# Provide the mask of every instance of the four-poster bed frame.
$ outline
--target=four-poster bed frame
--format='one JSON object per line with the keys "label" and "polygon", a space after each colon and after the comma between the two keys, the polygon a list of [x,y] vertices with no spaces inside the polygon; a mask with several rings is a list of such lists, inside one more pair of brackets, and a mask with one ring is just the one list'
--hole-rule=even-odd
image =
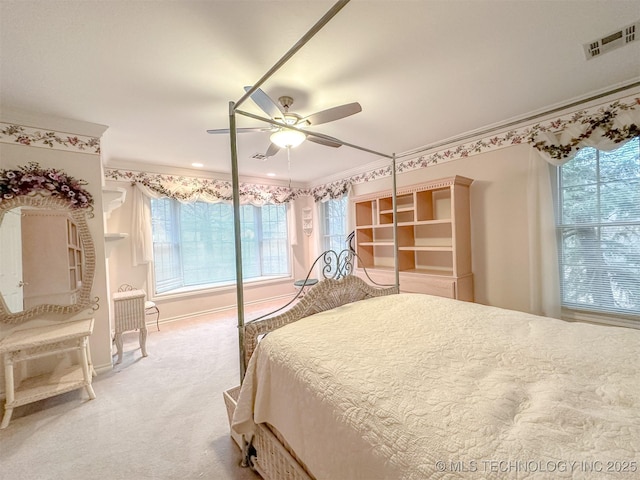
{"label": "four-poster bed frame", "polygon": [[[239,346],[240,384],[244,378],[248,362],[260,336],[274,329],[313,313],[365,298],[399,293],[399,282],[397,232],[396,175],[396,155],[383,153],[316,132],[314,136],[391,160],[393,196],[392,200],[395,278],[395,285],[377,289],[370,287],[358,277],[344,275],[352,273],[356,253],[346,250],[336,254],[336,269],[333,273],[333,278],[327,278],[315,287],[290,310],[275,316],[270,316],[283,310],[296,301],[301,291],[287,304],[271,313],[245,324],[240,217],[239,177],[236,118],[237,114],[283,128],[300,131],[297,127],[243,111],[238,108],[338,13],[351,0],[340,0],[237,101],[229,103],[230,144],[232,175],[235,250],[236,254],[236,283],[238,342]],[[243,466],[251,466],[265,478],[286,478],[308,480],[312,479],[286,446],[286,442],[268,428],[260,426],[250,445],[245,442],[241,447],[243,451]],[[237,399],[240,387],[224,392],[228,410]],[[307,280],[315,266],[322,258],[325,262],[324,269],[330,268],[327,256],[332,254],[325,252],[316,259],[306,276]],[[255,460],[255,448],[261,452],[263,461],[261,466]],[[245,441],[231,434],[239,444]],[[233,413],[230,409],[230,422]]]}
{"label": "four-poster bed frame", "polygon": [[[348,4],[350,0],[338,0],[333,7],[292,47],[237,101],[229,103],[230,142],[233,196],[234,228],[236,263],[236,286],[239,345],[240,373],[240,381],[244,378],[247,364],[246,360],[244,333],[245,323],[241,239],[240,224],[240,204],[236,114],[271,124],[280,127],[305,133],[304,130],[288,124],[240,110],[239,107],[266,81],[290,59],[343,8]],[[391,160],[392,169],[393,197],[392,203],[394,221],[393,226],[395,274],[395,286],[399,287],[399,277],[397,251],[397,228],[396,215],[397,211],[396,198],[396,155],[383,153],[329,136],[314,131],[313,135],[346,146]]]}
{"label": "four-poster bed frame", "polygon": [[[243,465],[253,467],[263,478],[277,480],[324,478],[439,478],[457,476],[459,472],[523,473],[523,478],[542,478],[537,474],[562,473],[562,478],[582,478],[590,472],[636,472],[640,429],[637,413],[640,395],[636,382],[640,355],[640,331],[575,324],[503,309],[427,295],[399,294],[396,159],[402,156],[385,154],[313,132],[315,136],[391,160],[395,286],[373,287],[350,271],[355,252],[345,250],[346,271],[337,253],[335,278],[323,279],[288,310],[245,323],[239,213],[240,209],[237,144],[236,113],[293,131],[299,128],[238,110],[239,106],[350,1],[341,0],[289,51],[229,109],[236,260],[240,372],[242,385],[223,393],[233,420],[232,437],[243,447]],[[491,470],[482,459],[498,459],[521,470]],[[259,346],[258,339],[269,333]]]}

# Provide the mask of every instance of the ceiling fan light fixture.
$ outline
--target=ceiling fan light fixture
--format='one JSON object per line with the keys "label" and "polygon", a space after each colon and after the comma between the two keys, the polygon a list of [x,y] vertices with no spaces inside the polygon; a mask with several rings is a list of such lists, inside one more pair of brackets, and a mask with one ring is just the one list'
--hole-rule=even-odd
{"label": "ceiling fan light fixture", "polygon": [[271,142],[281,148],[294,148],[298,146],[306,139],[306,135],[299,131],[287,129],[281,129],[271,134],[270,139]]}

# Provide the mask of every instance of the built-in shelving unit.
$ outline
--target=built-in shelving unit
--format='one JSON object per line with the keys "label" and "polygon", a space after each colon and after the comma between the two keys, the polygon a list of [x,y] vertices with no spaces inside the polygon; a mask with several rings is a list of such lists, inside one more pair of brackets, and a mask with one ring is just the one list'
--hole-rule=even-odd
{"label": "built-in shelving unit", "polygon": [[[126,189],[119,187],[114,188],[102,188],[103,209],[106,219],[110,217],[112,211],[122,206],[126,198]],[[129,235],[125,233],[104,233],[105,242],[106,256],[109,257],[118,240],[126,239]]]}
{"label": "built-in shelving unit", "polygon": [[[471,257],[469,198],[469,187],[473,180],[458,175],[422,184],[399,188],[396,195],[398,259],[401,291],[432,294],[469,301],[473,301],[473,281]],[[356,273],[364,266],[373,280],[385,284],[394,284],[394,217],[392,191],[385,191],[352,199],[355,212],[356,250],[359,258]]]}

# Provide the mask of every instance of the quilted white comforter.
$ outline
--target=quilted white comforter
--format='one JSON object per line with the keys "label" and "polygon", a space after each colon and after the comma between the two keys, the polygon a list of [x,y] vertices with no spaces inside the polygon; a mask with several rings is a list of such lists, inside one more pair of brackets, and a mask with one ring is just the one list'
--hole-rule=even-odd
{"label": "quilted white comforter", "polygon": [[277,429],[318,480],[362,479],[489,478],[640,478],[640,330],[565,322],[501,309],[418,294],[401,294],[364,300],[311,316],[272,332],[264,338],[251,358],[233,421],[234,430],[250,435],[256,423],[266,422]]}

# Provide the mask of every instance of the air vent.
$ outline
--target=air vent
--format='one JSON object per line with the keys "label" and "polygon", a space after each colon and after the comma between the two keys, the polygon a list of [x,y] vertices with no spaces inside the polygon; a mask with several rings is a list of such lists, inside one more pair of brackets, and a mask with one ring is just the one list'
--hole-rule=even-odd
{"label": "air vent", "polygon": [[636,40],[638,30],[640,30],[640,20],[619,30],[611,33],[599,39],[583,45],[585,54],[587,60],[601,55],[615,49],[623,46]]}
{"label": "air vent", "polygon": [[250,158],[255,159],[261,161],[266,161],[267,159],[267,158],[264,154],[258,153],[253,154]]}

